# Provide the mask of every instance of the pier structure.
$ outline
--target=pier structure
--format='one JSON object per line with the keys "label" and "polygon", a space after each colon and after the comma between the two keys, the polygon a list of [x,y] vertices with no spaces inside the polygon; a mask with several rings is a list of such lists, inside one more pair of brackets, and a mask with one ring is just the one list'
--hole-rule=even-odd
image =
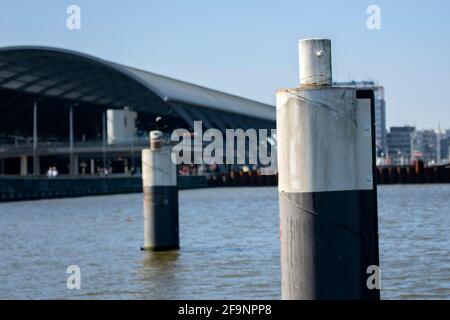
{"label": "pier structure", "polygon": [[300,85],[296,88],[279,90],[277,94],[277,124],[280,219],[282,299],[379,299],[379,290],[367,287],[368,271],[379,265],[377,219],[377,201],[375,176],[374,105],[373,91],[332,86],[331,41],[326,39],[308,39],[299,41]]}

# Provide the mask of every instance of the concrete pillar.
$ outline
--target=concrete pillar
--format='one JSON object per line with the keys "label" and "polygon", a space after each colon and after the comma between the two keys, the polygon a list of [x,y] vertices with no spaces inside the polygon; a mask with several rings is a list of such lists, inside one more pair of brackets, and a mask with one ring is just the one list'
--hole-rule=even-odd
{"label": "concrete pillar", "polygon": [[102,151],[103,165],[103,169],[107,168],[106,167],[106,145],[107,141],[106,122],[106,110],[105,108],[102,112]]}
{"label": "concrete pillar", "polygon": [[171,150],[162,146],[162,132],[153,130],[150,134],[150,140],[151,148],[142,150],[142,172],[144,199],[144,250],[170,250],[179,248],[178,198],[177,179],[176,165],[171,161]]}
{"label": "concrete pillar", "polygon": [[73,175],[78,174],[78,163],[75,163],[77,157],[73,154],[74,144],[73,122],[73,107],[71,104],[69,107],[69,160],[70,174]]}
{"label": "concrete pillar", "polygon": [[90,159],[90,171],[91,175],[95,175],[95,163],[94,159]]}
{"label": "concrete pillar", "polygon": [[78,154],[71,154],[70,157],[70,174],[73,175],[78,175],[79,173],[79,158]]}
{"label": "concrete pillar", "polygon": [[28,157],[26,156],[21,156],[20,159],[20,174],[21,176],[25,176],[28,175]]}
{"label": "concrete pillar", "polygon": [[129,169],[128,164],[128,158],[124,158],[124,172],[125,174],[128,173]]}
{"label": "concrete pillar", "polygon": [[86,175],[86,171],[87,163],[83,160],[80,165],[81,169],[81,173],[82,175]]}
{"label": "concrete pillar", "polygon": [[39,159],[37,155],[38,134],[38,108],[37,101],[34,101],[33,108],[33,174],[35,175],[39,175],[40,173],[40,168]]}
{"label": "concrete pillar", "polygon": [[71,104],[69,107],[69,144],[70,152],[73,152],[74,142],[73,122],[73,107]]}
{"label": "concrete pillar", "polygon": [[300,40],[300,88],[279,90],[277,94],[277,128],[281,246],[282,299],[379,299],[379,290],[367,288],[367,268],[372,265],[378,266],[378,248],[376,190],[374,179],[374,103],[372,91],[332,87],[331,68],[331,40],[319,39]]}
{"label": "concrete pillar", "polygon": [[33,175],[41,175],[40,164],[40,158],[37,154],[34,158],[33,156]]}

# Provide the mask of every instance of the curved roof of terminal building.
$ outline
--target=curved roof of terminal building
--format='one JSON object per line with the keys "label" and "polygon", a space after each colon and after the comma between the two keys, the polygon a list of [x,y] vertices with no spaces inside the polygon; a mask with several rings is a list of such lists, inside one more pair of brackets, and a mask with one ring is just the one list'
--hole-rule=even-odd
{"label": "curved roof of terminal building", "polygon": [[148,111],[150,105],[154,113],[163,113],[169,111],[171,101],[184,103],[193,108],[198,106],[269,121],[275,121],[275,110],[273,106],[167,77],[149,72],[111,62],[79,52],[58,48],[34,46],[0,47],[0,88],[40,95],[104,105],[113,108],[121,108],[127,105],[138,111]]}

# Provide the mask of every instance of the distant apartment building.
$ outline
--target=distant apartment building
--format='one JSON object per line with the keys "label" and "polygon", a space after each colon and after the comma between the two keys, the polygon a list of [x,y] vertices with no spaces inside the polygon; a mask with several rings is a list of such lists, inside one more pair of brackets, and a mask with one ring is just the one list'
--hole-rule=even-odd
{"label": "distant apartment building", "polygon": [[426,164],[430,165],[432,164],[439,163],[441,158],[439,140],[439,135],[433,130],[421,130],[415,132],[414,139],[414,145],[413,158],[416,160],[422,160]]}
{"label": "distant apartment building", "polygon": [[346,87],[352,87],[360,89],[370,89],[374,90],[375,102],[375,119],[376,141],[377,157],[384,157],[387,153],[387,140],[386,117],[386,105],[384,95],[384,87],[379,85],[373,81],[353,81],[349,82],[338,82],[334,83],[335,86]]}
{"label": "distant apartment building", "polygon": [[387,135],[387,141],[388,157],[390,164],[395,165],[405,165],[410,164],[413,157],[414,146],[415,132],[415,127],[409,126],[403,126],[401,127],[391,127],[390,131]]}

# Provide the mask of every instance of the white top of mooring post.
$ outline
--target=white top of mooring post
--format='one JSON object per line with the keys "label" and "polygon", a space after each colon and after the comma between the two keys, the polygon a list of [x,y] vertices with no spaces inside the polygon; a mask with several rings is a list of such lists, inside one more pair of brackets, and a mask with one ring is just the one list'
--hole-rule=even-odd
{"label": "white top of mooring post", "polygon": [[153,130],[155,131],[150,131],[150,149],[153,150],[161,149],[162,147],[162,142],[163,134],[162,132],[158,130]]}
{"label": "white top of mooring post", "polygon": [[309,39],[303,39],[299,41],[299,61],[300,81],[300,85],[323,86],[332,86],[331,46],[331,40],[328,39],[313,38]]}

